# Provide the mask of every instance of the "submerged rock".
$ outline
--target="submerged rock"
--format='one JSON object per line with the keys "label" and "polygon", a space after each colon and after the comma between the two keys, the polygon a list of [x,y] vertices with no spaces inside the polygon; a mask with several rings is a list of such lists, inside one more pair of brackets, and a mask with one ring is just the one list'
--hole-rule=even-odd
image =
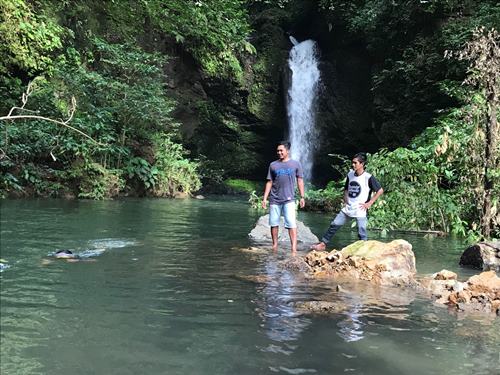
{"label": "submerged rock", "polygon": [[500,273],[500,241],[494,242],[480,242],[471,246],[464,251],[460,259],[459,264],[463,266],[467,266],[485,271],[492,270]]}
{"label": "submerged rock", "polygon": [[324,301],[306,301],[302,302],[295,302],[294,306],[299,314],[323,314],[327,315],[343,313],[349,310],[350,306],[345,303],[341,303],[338,301],[334,302]]}
{"label": "submerged rock", "polygon": [[268,283],[272,281],[272,278],[268,275],[235,275],[234,277],[239,280],[251,282],[257,284],[263,284]]}
{"label": "submerged rock", "polygon": [[[261,245],[270,245],[272,241],[271,240],[269,221],[269,215],[265,215],[260,217],[254,228],[249,234],[250,239],[254,244]],[[297,220],[297,244],[299,248],[309,247],[309,245],[318,242],[318,238],[314,235],[308,227],[304,225],[301,221]],[[288,231],[284,226],[284,221],[281,217],[278,238],[279,245],[289,247],[290,245],[290,241]]]}
{"label": "submerged rock", "polygon": [[457,274],[451,271],[450,271],[443,269],[443,270],[432,275],[432,278],[435,280],[457,280]]}
{"label": "submerged rock", "polygon": [[[453,310],[463,312],[476,312],[493,313],[500,316],[500,278],[492,271],[482,272],[481,274],[470,277],[466,282],[461,282],[456,279],[456,274],[449,271],[444,270],[427,278],[421,279],[421,284],[432,296],[437,304],[446,305]],[[455,278],[442,278],[443,273],[450,275],[455,275]]]}
{"label": "submerged rock", "polygon": [[389,243],[385,243],[371,240],[373,241],[358,241],[346,247],[340,251],[334,250],[327,252],[312,251],[304,257],[305,262],[309,265],[311,272],[316,276],[357,279],[362,280],[366,280],[379,285],[415,285],[416,283],[414,276],[416,272],[415,263],[415,258],[413,253],[411,244],[404,240],[395,240]]}
{"label": "submerged rock", "polygon": [[293,257],[288,259],[282,263],[282,267],[287,270],[295,272],[299,272],[305,275],[305,276],[309,276],[311,272],[311,268],[306,262],[303,257]]}

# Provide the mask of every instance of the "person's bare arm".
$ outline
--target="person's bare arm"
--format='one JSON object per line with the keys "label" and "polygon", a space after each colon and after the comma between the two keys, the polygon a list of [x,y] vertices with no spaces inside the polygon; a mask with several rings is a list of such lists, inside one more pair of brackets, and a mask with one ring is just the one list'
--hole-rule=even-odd
{"label": "person's bare arm", "polygon": [[367,202],[360,206],[366,210],[368,210],[383,193],[384,192],[383,188],[380,188],[372,198]]}
{"label": "person's bare arm", "polygon": [[300,195],[300,204],[299,202],[300,208],[303,208],[305,205],[305,194],[304,183],[303,178],[299,177],[298,176],[297,181],[298,188]]}

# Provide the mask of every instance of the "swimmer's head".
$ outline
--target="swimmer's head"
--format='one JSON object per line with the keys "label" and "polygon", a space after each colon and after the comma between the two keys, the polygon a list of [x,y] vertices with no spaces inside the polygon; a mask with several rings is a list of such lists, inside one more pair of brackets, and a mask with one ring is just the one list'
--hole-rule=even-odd
{"label": "swimmer's head", "polygon": [[62,249],[64,250],[58,250],[55,254],[54,256],[57,258],[67,259],[70,258],[74,258],[75,256],[71,251],[67,249]]}

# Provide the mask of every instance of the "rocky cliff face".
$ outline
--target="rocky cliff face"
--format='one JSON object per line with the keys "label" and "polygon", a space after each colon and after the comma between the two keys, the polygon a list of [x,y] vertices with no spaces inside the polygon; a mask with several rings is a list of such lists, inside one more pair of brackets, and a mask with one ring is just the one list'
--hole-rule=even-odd
{"label": "rocky cliff face", "polygon": [[166,41],[166,49],[171,57],[166,66],[167,89],[177,102],[177,108],[172,117],[181,124],[184,141],[195,157],[203,155],[209,159],[214,170],[223,170],[227,176],[237,176],[251,178],[262,178],[269,161],[275,157],[274,144],[283,138],[286,126],[286,111],[284,107],[282,77],[291,43],[280,25],[287,15],[279,9],[260,13],[254,17],[253,24],[255,31],[251,41],[257,51],[253,54],[247,53],[241,59],[245,70],[241,81],[204,75],[191,56],[171,41]]}

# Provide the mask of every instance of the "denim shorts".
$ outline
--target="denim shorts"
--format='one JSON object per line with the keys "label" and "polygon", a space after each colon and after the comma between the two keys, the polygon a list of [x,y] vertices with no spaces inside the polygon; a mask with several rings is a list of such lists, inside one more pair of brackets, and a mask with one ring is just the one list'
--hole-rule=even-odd
{"label": "denim shorts", "polygon": [[296,211],[295,202],[293,201],[283,204],[270,204],[269,225],[273,227],[279,226],[280,222],[280,216],[284,216],[284,224],[285,228],[296,228]]}

